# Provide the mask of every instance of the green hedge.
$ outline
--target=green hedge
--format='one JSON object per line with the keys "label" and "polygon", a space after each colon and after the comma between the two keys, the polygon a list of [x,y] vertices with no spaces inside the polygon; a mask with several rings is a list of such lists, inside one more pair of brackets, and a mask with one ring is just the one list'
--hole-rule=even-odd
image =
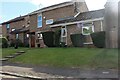
{"label": "green hedge", "polygon": [[16,45],[17,43],[18,47],[25,47],[25,44],[19,39],[15,39],[17,40],[11,40],[10,45],[10,47],[15,47],[15,43]]}
{"label": "green hedge", "polygon": [[56,30],[54,34],[54,44],[56,47],[60,47],[60,40],[61,34],[61,30]]}
{"label": "green hedge", "polygon": [[1,39],[0,37],[0,47],[5,48],[9,47],[8,46],[8,40],[7,39],[2,37]]}
{"label": "green hedge", "polygon": [[83,46],[84,40],[85,40],[84,35],[80,34],[73,34],[71,35],[70,35],[72,43],[74,47],[83,47],[84,45]]}
{"label": "green hedge", "polygon": [[52,31],[48,31],[46,32],[42,32],[44,42],[46,46],[50,47],[54,47],[55,46],[54,43],[54,32]]}
{"label": "green hedge", "polygon": [[91,34],[91,35],[93,42],[94,45],[99,48],[104,48],[105,46],[105,31],[100,31],[102,32],[96,32]]}

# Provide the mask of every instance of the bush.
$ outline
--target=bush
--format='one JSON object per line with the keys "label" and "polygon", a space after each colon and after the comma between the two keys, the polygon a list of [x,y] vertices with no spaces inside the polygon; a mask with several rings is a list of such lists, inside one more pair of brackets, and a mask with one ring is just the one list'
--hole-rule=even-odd
{"label": "bush", "polygon": [[5,48],[9,47],[8,46],[8,40],[7,39],[2,37],[1,39],[0,37],[0,47]]}
{"label": "bush", "polygon": [[10,47],[15,47],[16,43],[18,46],[19,47],[24,47],[25,46],[20,39],[13,40],[13,38],[10,43]]}
{"label": "bush", "polygon": [[78,47],[83,47],[84,45],[83,46],[84,40],[85,40],[84,35],[80,34],[73,34],[71,35],[70,35],[73,46]]}
{"label": "bush", "polygon": [[60,40],[61,34],[61,30],[56,30],[54,34],[54,44],[56,47],[60,47]]}
{"label": "bush", "polygon": [[100,31],[102,32],[96,32],[91,34],[91,35],[93,42],[94,45],[99,48],[104,48],[105,46],[105,31]]}
{"label": "bush", "polygon": [[18,47],[24,47],[24,46],[23,42],[19,39],[16,39],[15,43],[16,42],[17,45],[18,43]]}
{"label": "bush", "polygon": [[46,32],[42,32],[44,42],[46,46],[50,47],[54,47],[55,46],[54,43],[54,32],[52,31],[48,31]]}

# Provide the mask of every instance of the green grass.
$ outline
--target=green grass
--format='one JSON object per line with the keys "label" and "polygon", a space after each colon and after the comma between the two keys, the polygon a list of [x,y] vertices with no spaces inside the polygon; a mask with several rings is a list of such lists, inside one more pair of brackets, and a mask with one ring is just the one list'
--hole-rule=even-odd
{"label": "green grass", "polygon": [[[90,48],[42,48],[44,49],[37,48],[33,48],[28,50],[26,50],[28,51],[24,54],[15,58],[16,59],[12,59],[11,62],[17,63],[30,64],[44,66],[62,67],[68,67],[72,68],[70,67],[79,68],[102,68],[117,69],[118,65],[118,50],[116,49],[106,49]],[[5,49],[5,51],[3,48],[3,54],[6,53],[7,50]],[[16,49],[12,49],[7,51],[11,51],[14,50],[13,53],[15,50]]]}
{"label": "green grass", "polygon": [[11,55],[17,52],[18,51],[22,51],[20,50],[25,51],[29,49],[27,48],[21,48],[19,47],[18,49],[10,48],[4,48],[0,49],[1,53],[0,51],[1,55],[0,53],[0,58],[4,58],[3,57]]}

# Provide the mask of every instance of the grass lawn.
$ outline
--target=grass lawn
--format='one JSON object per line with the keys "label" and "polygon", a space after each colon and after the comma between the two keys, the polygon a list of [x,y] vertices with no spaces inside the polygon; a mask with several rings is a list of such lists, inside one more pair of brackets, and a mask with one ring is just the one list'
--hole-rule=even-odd
{"label": "grass lawn", "polygon": [[2,56],[2,58],[6,56],[8,56],[17,52],[18,51],[22,51],[20,50],[25,51],[29,49],[27,48],[20,48],[16,49],[12,48],[2,48],[4,49],[0,49],[0,54],[1,52],[0,57],[1,58]]}
{"label": "grass lawn", "polygon": [[[15,58],[15,59],[10,60],[11,62],[20,63],[29,64],[45,66],[62,67],[67,67],[88,68],[102,68],[117,69],[118,65],[118,50],[116,49],[106,49],[90,48],[42,48],[44,49],[37,48],[33,48],[31,49],[27,49],[27,52],[24,54]],[[6,55],[7,52],[11,53],[18,51],[14,49],[9,48],[11,49],[3,49],[3,55]],[[24,50],[24,48],[20,48],[20,50]]]}

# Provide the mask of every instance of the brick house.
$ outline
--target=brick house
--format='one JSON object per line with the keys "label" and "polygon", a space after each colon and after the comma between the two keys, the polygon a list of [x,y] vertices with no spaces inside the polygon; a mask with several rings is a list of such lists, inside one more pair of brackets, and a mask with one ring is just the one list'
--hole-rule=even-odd
{"label": "brick house", "polygon": [[2,25],[0,25],[0,37],[2,37]]}
{"label": "brick house", "polygon": [[8,38],[10,40],[18,38],[24,43],[29,43],[30,47],[38,47],[39,44],[41,48],[45,46],[42,38],[41,32],[44,31],[48,30],[49,29],[49,25],[58,20],[60,20],[64,18],[72,17],[79,14],[80,13],[88,11],[88,10],[87,6],[85,2],[76,2],[68,1],[70,2],[66,2],[58,4],[43,8],[28,14],[24,16],[21,16],[6,22],[2,23],[2,27],[3,35],[4,36]]}
{"label": "brick house", "polygon": [[[94,32],[105,31],[104,20],[104,9],[100,9],[102,10],[89,11],[80,13],[72,17],[61,19],[63,20],[58,20],[54,22],[54,23],[49,26],[52,30],[61,29],[61,42],[65,42],[67,46],[68,44],[68,46],[72,45],[72,43],[70,37],[71,34],[75,34],[80,33],[86,36],[84,37],[86,38],[84,44],[86,45],[90,44],[88,45],[93,45],[92,39],[91,38],[90,33]],[[87,33],[86,31],[87,29]]]}

